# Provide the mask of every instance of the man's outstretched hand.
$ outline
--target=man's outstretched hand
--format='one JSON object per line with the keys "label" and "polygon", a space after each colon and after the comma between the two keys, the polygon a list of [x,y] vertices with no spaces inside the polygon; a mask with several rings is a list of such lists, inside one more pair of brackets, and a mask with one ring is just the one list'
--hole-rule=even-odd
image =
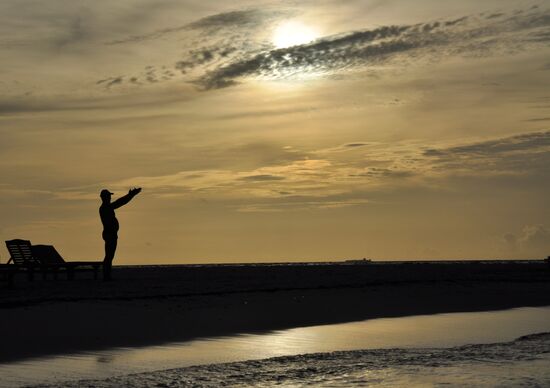
{"label": "man's outstretched hand", "polygon": [[141,188],[137,188],[133,187],[135,188],[130,189],[128,193],[129,194],[133,196],[134,196],[140,193],[142,189]]}

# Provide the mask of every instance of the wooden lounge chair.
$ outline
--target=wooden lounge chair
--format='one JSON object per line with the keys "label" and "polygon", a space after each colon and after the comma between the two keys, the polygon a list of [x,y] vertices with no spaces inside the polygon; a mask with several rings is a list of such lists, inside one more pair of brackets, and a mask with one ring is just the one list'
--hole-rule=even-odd
{"label": "wooden lounge chair", "polygon": [[65,268],[69,279],[74,278],[74,273],[80,269],[91,269],[94,273],[94,279],[98,279],[98,271],[104,262],[96,261],[74,261],[66,262],[53,245],[31,245],[32,256],[44,266],[55,270],[57,268]]}
{"label": "wooden lounge chair", "polygon": [[91,269],[94,271],[94,278],[97,279],[97,273],[103,262],[66,262],[52,245],[31,245],[29,240],[14,239],[5,242],[11,257],[8,263],[12,262],[20,268],[24,268],[28,273],[31,281],[35,271],[40,271],[45,279],[47,273],[51,272],[56,277],[59,270],[66,270],[68,279],[73,279],[75,271],[80,268]]}
{"label": "wooden lounge chair", "polygon": [[6,241],[6,246],[11,256],[7,263],[8,265],[11,263],[18,268],[26,271],[28,275],[29,280],[33,281],[35,270],[40,270],[40,263],[33,258],[31,250],[31,245],[29,240],[14,239],[12,240]]}

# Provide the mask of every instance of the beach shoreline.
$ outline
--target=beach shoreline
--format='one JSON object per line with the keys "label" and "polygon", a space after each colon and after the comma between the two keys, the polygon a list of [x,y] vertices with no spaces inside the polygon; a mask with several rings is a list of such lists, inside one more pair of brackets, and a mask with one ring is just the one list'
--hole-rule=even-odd
{"label": "beach shoreline", "polygon": [[36,279],[33,283],[19,278],[14,289],[3,289],[0,299],[0,328],[6,335],[0,353],[0,362],[8,362],[46,355],[64,354],[113,348],[157,345],[206,337],[253,333],[297,327],[348,322],[376,318],[456,312],[496,310],[518,307],[550,306],[550,269],[542,262],[511,262],[439,263],[414,263],[351,265],[328,264],[312,265],[257,265],[117,267],[114,272],[115,282],[94,281],[88,274],[81,274],[73,281]]}

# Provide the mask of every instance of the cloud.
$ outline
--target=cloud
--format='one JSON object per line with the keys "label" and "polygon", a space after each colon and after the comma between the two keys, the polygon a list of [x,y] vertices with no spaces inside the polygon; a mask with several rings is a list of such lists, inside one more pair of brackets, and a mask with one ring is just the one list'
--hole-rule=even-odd
{"label": "cloud", "polygon": [[458,55],[477,56],[486,56],[500,51],[521,50],[529,49],[529,43],[545,43],[549,41],[550,12],[537,10],[526,13],[510,16],[502,14],[492,14],[488,19],[469,16],[447,21],[437,21],[413,25],[385,26],[370,30],[356,31],[335,36],[327,36],[312,43],[287,48],[264,51],[254,55],[244,52],[234,60],[224,63],[213,69],[205,69],[206,73],[193,81],[205,90],[231,86],[248,77],[285,78],[307,73],[331,73],[378,66],[384,64],[403,64],[413,59],[417,62],[423,57],[435,59]]}
{"label": "cloud", "polygon": [[422,156],[427,157],[426,165],[429,169],[428,174],[441,175],[469,176],[473,177],[508,176],[525,177],[532,176],[541,179],[549,173],[548,166],[550,162],[550,130],[540,132],[533,132],[463,145],[440,148],[431,148],[424,151]]}
{"label": "cloud", "polygon": [[302,211],[324,209],[338,209],[347,207],[360,206],[370,204],[371,201],[367,199],[325,199],[321,200],[304,197],[295,197],[293,201],[289,201],[289,197],[284,200],[270,203],[254,203],[236,206],[236,210],[240,212],[250,213],[261,212]]}
{"label": "cloud", "polygon": [[175,68],[184,74],[198,66],[201,66],[216,60],[228,58],[230,54],[234,53],[239,50],[238,47],[228,45],[230,46],[220,46],[206,47],[189,51],[187,59],[177,62]]}
{"label": "cloud", "polygon": [[262,9],[248,9],[214,14],[184,25],[162,29],[149,33],[130,37],[106,43],[108,45],[116,45],[134,43],[140,43],[166,38],[171,35],[187,48],[183,57],[172,66],[165,65],[170,73],[168,77],[156,77],[151,74],[154,70],[153,66],[147,66],[141,74],[129,74],[124,77],[128,80],[138,77],[150,83],[154,83],[171,79],[178,73],[192,77],[198,76],[193,72],[196,68],[201,75],[211,66],[219,66],[244,55],[251,56],[274,47],[270,42],[266,42],[262,37],[269,28],[281,19],[294,14],[291,9],[278,9],[266,7]]}
{"label": "cloud", "polygon": [[64,48],[67,46],[80,43],[90,38],[92,31],[86,23],[88,19],[81,16],[75,16],[66,30],[65,34],[53,40],[53,44],[55,48],[60,49]]}
{"label": "cloud", "polygon": [[412,171],[408,170],[401,170],[392,168],[388,168],[370,167],[359,173],[355,174],[351,174],[350,176],[355,177],[360,177],[383,178],[403,178],[412,177],[416,175],[416,173]]}
{"label": "cloud", "polygon": [[[296,15],[296,11],[289,8],[283,10],[268,7],[264,9],[249,9],[215,14],[181,26],[168,28],[111,42],[109,44],[140,42],[157,39],[169,34],[184,32],[186,47],[191,47],[169,68],[180,73],[179,79],[197,86],[201,90],[219,89],[233,86],[249,79],[281,79],[304,76],[308,74],[334,76],[366,70],[383,71],[389,66],[400,68],[413,64],[418,65],[455,56],[478,57],[529,50],[550,42],[550,10],[530,9],[521,13],[509,14],[500,12],[487,15],[467,15],[449,20],[439,20],[407,25],[389,25],[367,30],[358,30],[320,38],[312,43],[279,49],[275,48],[267,34],[278,21]],[[129,85],[139,85],[129,80],[137,78],[153,83],[176,78],[175,74],[161,78],[149,75],[127,74],[124,82]]]}
{"label": "cloud", "polygon": [[[116,110],[121,108],[134,107],[144,107],[185,101],[192,97],[188,95],[182,95],[181,90],[164,90],[164,92],[155,94],[147,93],[134,93],[130,98],[124,94],[80,96],[68,95],[59,95],[36,97],[32,96],[16,97],[0,97],[0,117],[5,116],[23,113],[33,113],[57,111],[100,110]],[[101,85],[113,85],[121,83],[116,76],[115,78],[106,78],[99,81]]]}
{"label": "cloud", "polygon": [[212,15],[201,19],[188,25],[190,28],[199,29],[216,29],[234,27],[242,28],[244,26],[254,26],[254,27],[262,25],[267,19],[271,19],[275,16],[272,11],[270,12],[257,9],[251,9],[247,10],[233,11]]}
{"label": "cloud", "polygon": [[343,147],[348,148],[353,148],[362,147],[368,145],[368,143],[347,143],[349,144],[344,144]]}
{"label": "cloud", "polygon": [[183,31],[198,30],[202,33],[213,34],[223,34],[230,30],[256,29],[269,23],[279,19],[291,15],[290,11],[285,11],[270,9],[249,9],[219,13],[202,18],[193,22],[178,26],[160,29],[146,34],[132,36],[122,39],[107,42],[106,45],[117,45],[129,43],[137,43],[162,38],[168,35],[178,33]]}
{"label": "cloud", "polygon": [[506,233],[503,237],[503,239],[508,246],[515,250],[516,249],[517,241],[518,240],[515,234],[511,233]]}
{"label": "cloud", "polygon": [[493,19],[498,18],[505,15],[506,14],[502,13],[498,12],[500,13],[494,13],[487,16],[486,15],[486,19]]}
{"label": "cloud", "polygon": [[550,248],[550,229],[541,224],[537,225],[529,225],[524,227],[522,232],[523,232],[519,239],[520,243],[525,244],[529,246],[542,247]]}
{"label": "cloud", "polygon": [[260,117],[281,116],[285,116],[298,113],[312,112],[316,109],[312,107],[304,106],[306,107],[299,107],[279,109],[259,110],[251,110],[247,111],[228,114],[224,114],[216,116],[217,119],[224,120],[238,119],[248,117]]}
{"label": "cloud", "polygon": [[116,182],[112,182],[106,185],[116,190],[136,185],[144,186],[150,193],[165,194],[176,189],[181,196],[200,195],[205,197],[216,198],[275,198],[290,195],[298,195],[314,197],[321,197],[342,191],[339,187],[331,188],[334,178],[334,172],[328,169],[332,165],[329,161],[317,159],[306,159],[258,168],[247,171],[217,170],[204,170],[184,171],[164,176],[144,177],[136,177]]}
{"label": "cloud", "polygon": [[114,85],[121,84],[123,81],[124,77],[120,76],[116,77],[111,77],[97,81],[96,84],[99,85],[104,84],[106,88],[109,88]]}
{"label": "cloud", "polygon": [[314,154],[320,154],[322,155],[334,153],[340,153],[347,152],[345,153],[359,152],[363,150],[367,147],[376,147],[381,145],[381,143],[371,142],[360,142],[356,142],[348,143],[339,145],[335,147],[326,148],[314,151]]}
{"label": "cloud", "polygon": [[399,40],[387,42],[381,42],[376,45],[358,48],[359,45],[364,45],[378,39],[383,39],[391,36],[397,37],[410,28],[409,26],[398,27],[392,26],[369,31],[353,33],[346,36],[327,39],[308,45],[294,46],[289,48],[272,50],[258,54],[249,58],[243,57],[236,61],[209,72],[195,81],[195,83],[205,89],[214,89],[229,86],[235,84],[238,78],[249,76],[260,76],[276,78],[283,78],[297,73],[319,71],[345,67],[351,65],[360,55],[375,58],[391,52],[405,51],[412,47],[408,42]]}
{"label": "cloud", "polygon": [[258,182],[269,181],[273,181],[284,180],[285,178],[281,176],[272,175],[266,174],[262,174],[258,175],[253,175],[247,176],[240,178],[241,180],[246,181]]}
{"label": "cloud", "polygon": [[507,233],[503,236],[503,240],[508,248],[514,251],[518,251],[530,254],[546,255],[550,247],[550,229],[542,224],[537,224],[535,225],[528,225],[524,226],[519,234]]}
{"label": "cloud", "polygon": [[446,148],[447,149],[427,149],[424,153],[425,156],[431,156],[443,158],[469,157],[473,156],[478,157],[487,157],[514,152],[529,152],[550,147],[550,131],[542,131],[540,132],[533,132],[507,137],[464,145]]}
{"label": "cloud", "polygon": [[[475,184],[482,182],[487,183],[489,178],[524,179],[533,176],[537,186],[549,182],[550,148],[550,131],[529,133],[457,145],[450,145],[426,148],[422,145],[407,142],[379,143],[353,142],[308,153],[284,147],[262,144],[249,144],[224,151],[223,159],[211,153],[214,168],[191,169],[167,175],[131,177],[127,179],[103,183],[107,187],[120,191],[136,185],[141,186],[155,197],[177,197],[190,200],[200,198],[222,202],[242,211],[267,211],[313,207],[326,208],[361,205],[369,200],[369,193],[407,188],[448,189],[465,176],[473,179]],[[76,188],[58,191],[55,195],[68,199],[87,199],[97,197],[97,184],[90,188]],[[264,155],[247,163],[236,163],[247,155]],[[517,181],[507,182],[516,185]]]}

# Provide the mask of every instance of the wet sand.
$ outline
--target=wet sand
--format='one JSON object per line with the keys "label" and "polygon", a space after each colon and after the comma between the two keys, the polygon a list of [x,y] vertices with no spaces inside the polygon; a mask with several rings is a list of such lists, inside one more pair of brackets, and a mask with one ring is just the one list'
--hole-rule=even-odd
{"label": "wet sand", "polygon": [[451,312],[495,310],[515,307],[550,305],[550,268],[542,262],[490,262],[440,263],[374,263],[366,265],[346,265],[338,264],[166,266],[116,267],[113,282],[94,281],[90,273],[78,274],[74,281],[37,278],[29,283],[24,276],[17,276],[14,289],[2,288],[0,296],[0,330],[5,333],[0,351],[0,363],[48,354],[61,354],[117,347],[153,345],[202,337],[257,332],[304,326],[346,322],[373,318]]}

